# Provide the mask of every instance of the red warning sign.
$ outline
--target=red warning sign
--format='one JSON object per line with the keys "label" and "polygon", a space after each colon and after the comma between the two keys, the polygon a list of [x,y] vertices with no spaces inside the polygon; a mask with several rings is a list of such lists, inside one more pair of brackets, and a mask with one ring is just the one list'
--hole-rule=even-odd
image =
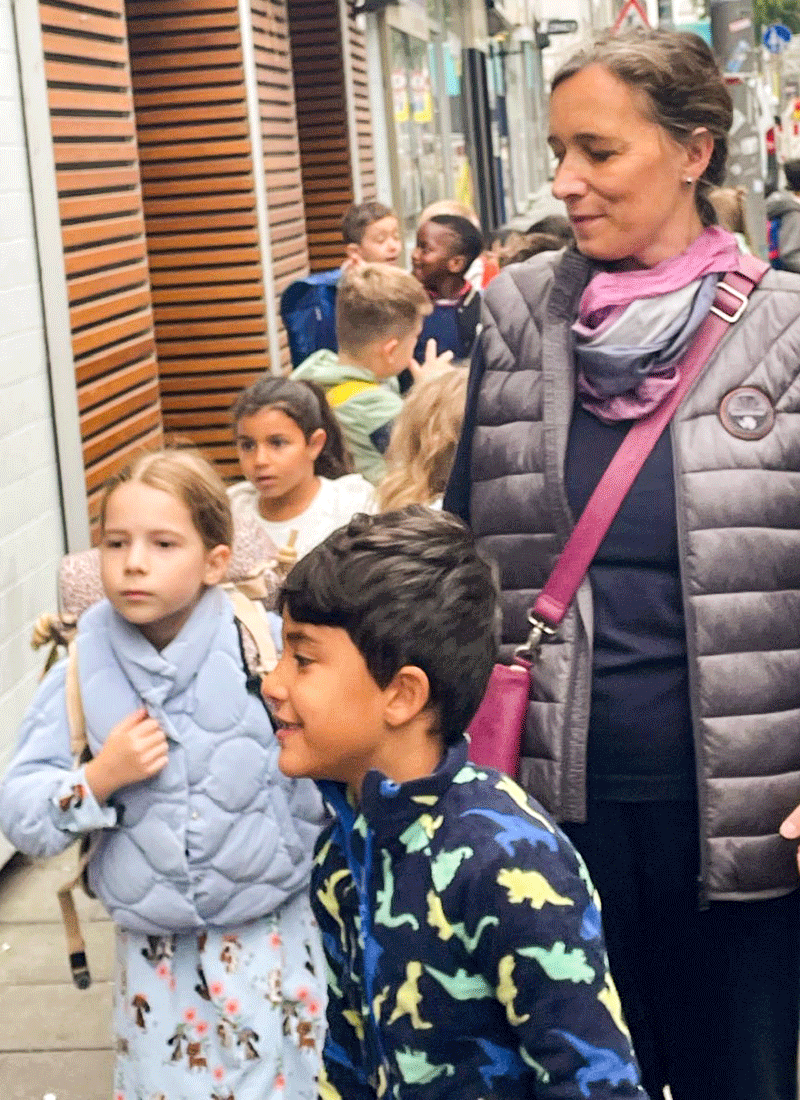
{"label": "red warning sign", "polygon": [[616,34],[622,31],[640,28],[649,28],[649,23],[644,5],[643,0],[625,0],[613,24],[612,33]]}

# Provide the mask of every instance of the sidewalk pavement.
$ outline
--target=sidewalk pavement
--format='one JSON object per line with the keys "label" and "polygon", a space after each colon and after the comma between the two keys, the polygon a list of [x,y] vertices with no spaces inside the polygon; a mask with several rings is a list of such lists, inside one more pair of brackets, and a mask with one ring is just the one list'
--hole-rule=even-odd
{"label": "sidewalk pavement", "polygon": [[112,1093],[111,1004],[111,979],[113,971],[113,930],[101,905],[76,889],[75,895],[93,981],[89,989],[81,992],[73,985],[68,965],[66,944],[56,890],[75,873],[77,856],[74,848],[45,862],[32,862],[16,855],[0,872],[0,1096],[5,1100],[110,1100]]}

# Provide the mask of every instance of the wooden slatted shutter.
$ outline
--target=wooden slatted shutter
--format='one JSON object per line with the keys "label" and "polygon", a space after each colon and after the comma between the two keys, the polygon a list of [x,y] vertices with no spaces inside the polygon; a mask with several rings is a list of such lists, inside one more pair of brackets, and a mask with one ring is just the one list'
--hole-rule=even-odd
{"label": "wooden slatted shutter", "polygon": [[123,0],[48,0],[39,5],[67,279],[71,329],[90,517],[95,520],[102,483],[130,460],[132,454],[142,446],[160,444],[162,429],[137,147]]}
{"label": "wooden slatted shutter", "polygon": [[[291,282],[308,272],[308,253],[294,86],[291,67],[288,15],[285,0],[251,0],[255,61],[257,70],[264,171],[269,215],[272,267],[278,312],[281,294]],[[280,333],[282,370],[291,368],[287,336],[281,324]]]}
{"label": "wooden slatted shutter", "polygon": [[288,5],[294,79],[296,95],[299,140],[310,266],[312,270],[324,270],[337,267],[343,259],[341,220],[344,211],[354,199],[348,137],[339,4],[333,0],[289,0]]}
{"label": "wooden slatted shutter", "polygon": [[229,408],[237,393],[269,368],[267,327],[238,6],[236,0],[128,0],[127,8],[133,78],[165,431],[190,438],[216,460],[224,477],[240,477],[229,422]]}
{"label": "wooden slatted shutter", "polygon": [[369,94],[369,80],[365,36],[350,5],[346,32],[348,36],[350,70],[352,77],[356,132],[359,161],[359,171],[361,195],[360,201],[369,201],[377,198],[375,159],[376,150],[374,145]]}

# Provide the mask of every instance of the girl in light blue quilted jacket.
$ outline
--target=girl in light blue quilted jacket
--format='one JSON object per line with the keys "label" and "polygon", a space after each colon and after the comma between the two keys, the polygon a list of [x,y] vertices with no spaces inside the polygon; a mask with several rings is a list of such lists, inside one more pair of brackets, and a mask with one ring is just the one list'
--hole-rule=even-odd
{"label": "girl in light blue quilted jacket", "polygon": [[43,681],[23,724],[20,743],[0,790],[0,826],[17,849],[34,856],[54,855],[88,832],[103,831],[89,866],[89,884],[117,923],[117,957],[114,1006],[116,1045],[114,1100],[284,1100],[313,1100],[324,1026],[324,963],[307,896],[312,850],[323,815],[311,781],[290,781],[277,770],[278,745],[260,696],[248,690],[241,640],[230,601],[219,587],[230,556],[233,525],[225,487],[211,466],[194,452],[174,450],[145,455],[107,489],[101,509],[101,570],[106,598],[82,615],[77,638],[77,664],[90,761],[76,768],[72,759],[65,693],[66,661],[55,666]]}

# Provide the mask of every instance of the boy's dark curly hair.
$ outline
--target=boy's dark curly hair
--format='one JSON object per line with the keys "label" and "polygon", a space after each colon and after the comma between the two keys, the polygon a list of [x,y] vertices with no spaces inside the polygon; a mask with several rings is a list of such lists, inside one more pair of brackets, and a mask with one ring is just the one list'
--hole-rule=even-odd
{"label": "boy's dark curly hair", "polygon": [[295,622],[344,629],[363,657],[371,677],[384,689],[404,665],[416,665],[426,673],[430,686],[430,706],[445,746],[455,743],[463,733],[481,701],[498,649],[498,595],[491,565],[478,553],[471,531],[456,517],[417,505],[375,516],[358,515],[301,559],[290,572],[279,597],[279,610],[286,610]]}

